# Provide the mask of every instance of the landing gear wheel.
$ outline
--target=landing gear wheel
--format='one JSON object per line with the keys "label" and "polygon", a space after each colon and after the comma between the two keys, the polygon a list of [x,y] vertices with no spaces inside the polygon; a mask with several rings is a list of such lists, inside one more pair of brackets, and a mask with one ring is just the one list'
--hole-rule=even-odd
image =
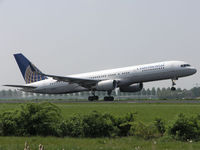
{"label": "landing gear wheel", "polygon": [[89,96],[88,99],[90,101],[94,101],[99,99],[99,97],[97,96]]}
{"label": "landing gear wheel", "polygon": [[94,101],[97,100],[95,101],[99,100],[99,97],[95,95],[95,90],[93,90],[91,91],[93,96],[89,96],[88,99],[90,101]]}
{"label": "landing gear wheel", "polygon": [[104,101],[114,101],[114,97],[112,96],[105,96],[104,99]]}
{"label": "landing gear wheel", "polygon": [[108,91],[107,92],[108,96],[106,96],[104,97],[104,101],[114,101],[114,97],[112,95],[111,97],[112,90]]}
{"label": "landing gear wheel", "polygon": [[175,87],[171,87],[171,91],[176,91],[176,88]]}
{"label": "landing gear wheel", "polygon": [[89,96],[88,99],[89,101],[93,101],[93,96]]}
{"label": "landing gear wheel", "polygon": [[94,96],[94,98],[96,101],[100,99],[99,98],[98,96]]}

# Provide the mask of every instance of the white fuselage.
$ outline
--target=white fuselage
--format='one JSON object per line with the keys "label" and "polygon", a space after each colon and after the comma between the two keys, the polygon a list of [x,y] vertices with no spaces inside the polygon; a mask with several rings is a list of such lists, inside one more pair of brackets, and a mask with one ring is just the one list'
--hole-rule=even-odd
{"label": "white fuselage", "polygon": [[[128,86],[135,83],[140,83],[153,81],[169,79],[176,79],[194,74],[195,72],[196,74],[196,70],[194,67],[188,66],[183,66],[183,64],[188,64],[182,61],[164,61],[166,62],[161,62],[157,63],[141,65],[115,69],[105,70],[95,72],[85,73],[67,76],[69,77],[100,80],[114,80],[119,81],[117,86],[119,87],[124,86]],[[60,82],[51,78],[48,78],[48,79],[32,83],[26,85],[38,87],[29,92],[43,93],[50,94],[54,94],[71,93],[75,92],[88,91],[89,89],[82,87],[76,83]]]}

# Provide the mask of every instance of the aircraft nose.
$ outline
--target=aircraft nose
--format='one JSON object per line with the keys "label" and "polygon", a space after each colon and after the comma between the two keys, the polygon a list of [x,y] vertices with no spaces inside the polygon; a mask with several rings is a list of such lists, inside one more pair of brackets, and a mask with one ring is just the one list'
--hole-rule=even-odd
{"label": "aircraft nose", "polygon": [[195,68],[191,68],[192,75],[193,73],[194,75],[197,71],[197,69]]}

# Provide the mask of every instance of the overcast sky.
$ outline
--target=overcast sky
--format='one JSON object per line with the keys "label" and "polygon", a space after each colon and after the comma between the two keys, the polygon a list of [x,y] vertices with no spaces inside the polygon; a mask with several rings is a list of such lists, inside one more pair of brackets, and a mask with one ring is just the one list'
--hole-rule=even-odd
{"label": "overcast sky", "polygon": [[[199,70],[200,47],[200,0],[97,0],[4,0],[0,0],[0,71],[0,84],[25,84],[24,80],[12,55],[19,52],[24,54],[28,58],[41,70],[45,73],[60,75],[64,75],[121,67],[155,62],[169,60],[183,60],[188,62]],[[198,72],[196,75],[181,79],[177,83],[177,87],[186,88],[192,88],[196,83],[200,83],[200,76]],[[167,87],[171,86],[171,80],[163,81],[149,83],[145,83],[145,87]],[[0,89],[6,88],[0,85]]]}

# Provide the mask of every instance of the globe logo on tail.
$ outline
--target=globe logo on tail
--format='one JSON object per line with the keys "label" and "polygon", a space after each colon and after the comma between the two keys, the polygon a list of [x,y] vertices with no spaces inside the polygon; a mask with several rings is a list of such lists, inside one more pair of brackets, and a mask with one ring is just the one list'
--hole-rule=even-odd
{"label": "globe logo on tail", "polygon": [[[42,73],[34,66],[32,65],[34,64],[31,64],[32,66],[29,65],[26,69],[25,74],[25,82],[27,83],[31,83],[39,81],[46,79],[48,78],[44,76],[43,76],[40,74],[38,73]],[[34,67],[34,70],[36,71],[33,71],[32,67]]]}

